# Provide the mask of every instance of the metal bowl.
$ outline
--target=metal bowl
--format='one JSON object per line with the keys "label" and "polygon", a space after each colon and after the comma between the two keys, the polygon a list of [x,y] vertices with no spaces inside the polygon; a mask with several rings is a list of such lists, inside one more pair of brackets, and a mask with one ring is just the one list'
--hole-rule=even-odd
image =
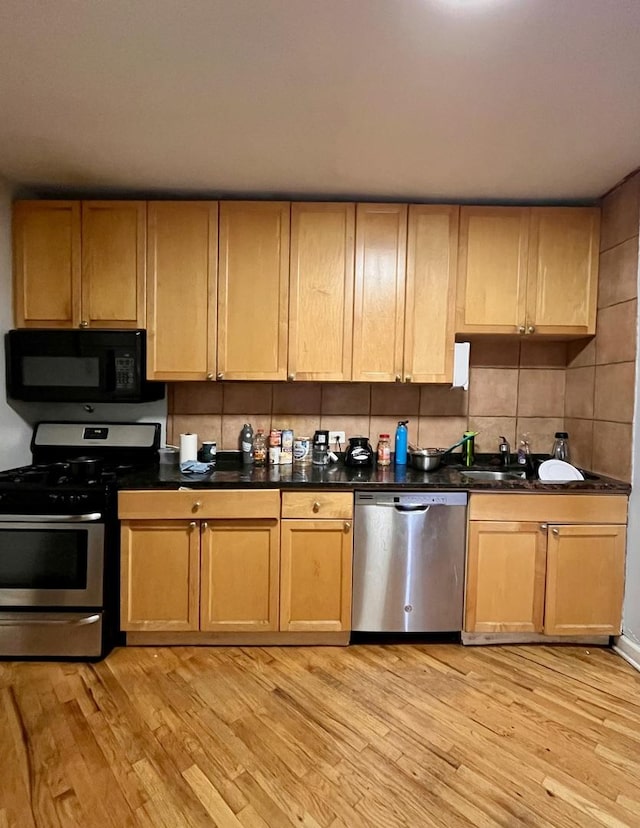
{"label": "metal bowl", "polygon": [[409,451],[411,464],[413,468],[424,471],[429,471],[436,470],[440,466],[446,450],[441,448],[426,448],[424,449],[413,449]]}

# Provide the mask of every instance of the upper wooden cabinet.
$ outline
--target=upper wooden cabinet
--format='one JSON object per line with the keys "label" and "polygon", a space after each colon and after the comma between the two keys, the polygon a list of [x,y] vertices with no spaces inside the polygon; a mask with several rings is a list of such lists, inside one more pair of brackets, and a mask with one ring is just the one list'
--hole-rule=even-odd
{"label": "upper wooden cabinet", "polygon": [[159,380],[194,380],[215,379],[217,246],[218,202],[148,202],[147,331],[148,378]]}
{"label": "upper wooden cabinet", "polygon": [[595,323],[598,262],[599,210],[595,208],[542,208],[462,207],[461,211],[456,330],[462,333],[500,333],[578,335],[595,333]]}
{"label": "upper wooden cabinet", "polygon": [[453,377],[454,331],[459,207],[443,205],[412,205],[409,210],[404,353],[404,380],[408,382],[429,383],[451,382]]}
{"label": "upper wooden cabinet", "polygon": [[289,318],[289,347],[288,364],[289,378],[301,380],[351,380],[353,317],[354,248],[355,205],[350,203],[293,203],[291,215],[290,309]]}
{"label": "upper wooden cabinet", "polygon": [[125,201],[86,202],[70,201],[22,201],[14,204],[14,287],[15,323],[17,327],[51,327],[136,328],[145,326],[144,292],[145,288],[145,202]]}
{"label": "upper wooden cabinet", "polygon": [[352,379],[358,381],[375,381],[392,382],[401,380],[403,372],[403,356],[407,223],[407,206],[396,204],[358,204],[356,212],[355,261],[355,277]]}
{"label": "upper wooden cabinet", "polygon": [[290,204],[281,202],[221,202],[220,207],[219,241],[218,338],[218,379],[285,380],[287,376]]}

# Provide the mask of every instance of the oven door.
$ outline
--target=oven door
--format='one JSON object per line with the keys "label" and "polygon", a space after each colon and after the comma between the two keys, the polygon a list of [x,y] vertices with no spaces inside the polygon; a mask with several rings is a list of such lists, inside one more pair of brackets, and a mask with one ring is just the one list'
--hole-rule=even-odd
{"label": "oven door", "polygon": [[53,515],[43,516],[21,515],[0,515],[0,607],[92,607],[101,608],[103,604],[104,524],[100,513],[83,515]]}

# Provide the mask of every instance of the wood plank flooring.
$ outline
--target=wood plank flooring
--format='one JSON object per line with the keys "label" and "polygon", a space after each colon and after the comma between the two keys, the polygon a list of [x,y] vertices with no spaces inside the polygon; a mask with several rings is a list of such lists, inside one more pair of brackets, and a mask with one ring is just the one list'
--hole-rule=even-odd
{"label": "wood plank flooring", "polygon": [[0,662],[0,828],[146,827],[163,828],[253,828],[299,826],[309,828],[394,828],[402,826],[543,826],[547,828],[640,826],[640,675],[608,649],[576,647],[525,646],[473,648],[436,644],[430,645],[355,646],[348,648],[129,648],[116,650],[101,664]]}

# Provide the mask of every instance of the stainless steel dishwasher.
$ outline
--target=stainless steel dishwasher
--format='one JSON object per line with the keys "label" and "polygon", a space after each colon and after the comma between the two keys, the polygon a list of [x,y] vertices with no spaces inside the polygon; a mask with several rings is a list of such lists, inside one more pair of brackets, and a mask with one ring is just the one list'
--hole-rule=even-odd
{"label": "stainless steel dishwasher", "polygon": [[462,629],[463,611],[467,492],[412,493],[405,491],[355,492],[354,534],[353,603],[352,630],[364,632],[433,632],[458,631]]}

